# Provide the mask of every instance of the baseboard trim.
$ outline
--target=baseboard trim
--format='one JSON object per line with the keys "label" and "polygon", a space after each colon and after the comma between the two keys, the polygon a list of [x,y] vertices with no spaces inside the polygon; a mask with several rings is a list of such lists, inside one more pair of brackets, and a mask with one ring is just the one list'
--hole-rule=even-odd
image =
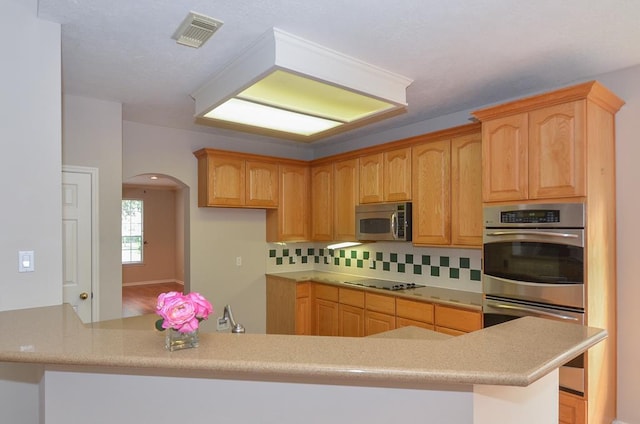
{"label": "baseboard trim", "polygon": [[619,420],[615,420],[611,423],[614,424],[628,424],[624,422]]}
{"label": "baseboard trim", "polygon": [[123,287],[133,286],[150,285],[157,284],[176,283],[184,286],[184,282],[182,281],[177,280],[173,279],[168,279],[164,280],[153,280],[134,282],[123,283]]}

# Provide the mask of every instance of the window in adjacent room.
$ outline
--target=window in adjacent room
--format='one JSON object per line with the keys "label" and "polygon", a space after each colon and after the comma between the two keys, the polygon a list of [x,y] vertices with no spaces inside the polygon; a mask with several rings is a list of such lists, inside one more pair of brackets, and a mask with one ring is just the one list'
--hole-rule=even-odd
{"label": "window in adjacent room", "polygon": [[143,200],[135,199],[124,199],[122,202],[122,264],[143,264]]}

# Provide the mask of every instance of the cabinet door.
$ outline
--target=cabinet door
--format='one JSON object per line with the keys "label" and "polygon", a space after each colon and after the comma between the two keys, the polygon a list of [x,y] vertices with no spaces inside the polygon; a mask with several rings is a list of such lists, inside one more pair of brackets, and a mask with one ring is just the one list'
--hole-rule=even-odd
{"label": "cabinet door", "polygon": [[382,202],[384,199],[383,176],[383,152],[366,156],[360,158],[360,173],[359,177],[360,187],[360,203],[367,203]]}
{"label": "cabinet door", "polygon": [[484,202],[523,200],[528,199],[528,114],[520,114],[483,122],[482,127],[482,148],[483,174],[482,181]]}
{"label": "cabinet door", "polygon": [[296,284],[296,300],[295,323],[295,335],[312,335],[311,316],[311,283],[306,282]]}
{"label": "cabinet door", "polygon": [[[199,206],[243,206],[245,202],[245,163],[244,159],[231,156],[221,155],[208,155],[199,161],[199,190],[205,187],[206,193],[199,194]],[[201,163],[204,168],[201,170]],[[201,204],[203,200],[205,204]]]}
{"label": "cabinet door", "polygon": [[481,134],[474,134],[466,136],[458,137],[451,140],[451,241],[452,245],[476,246],[482,246],[482,232],[483,228],[482,203],[482,141]]}
{"label": "cabinet door", "polygon": [[586,424],[587,405],[585,400],[575,395],[560,391],[559,394],[559,424]]}
{"label": "cabinet door", "polygon": [[392,330],[396,328],[395,321],[395,316],[367,310],[365,313],[365,335],[367,336],[383,332]]}
{"label": "cabinet door", "polygon": [[365,334],[365,330],[364,309],[344,304],[339,304],[339,335],[346,337],[363,337]]}
{"label": "cabinet door", "polygon": [[355,240],[355,207],[358,203],[359,193],[359,178],[358,159],[351,159],[353,160],[339,161],[334,164],[334,232],[334,240],[347,241],[351,241]]}
{"label": "cabinet door", "polygon": [[322,299],[315,299],[314,306],[314,316],[315,330],[314,334],[322,336],[339,336],[339,318],[338,303]]}
{"label": "cabinet door", "polygon": [[412,155],[413,167],[413,244],[446,245],[451,244],[451,218],[450,195],[450,140],[441,140],[414,146]]}
{"label": "cabinet door", "polygon": [[585,137],[585,100],[580,100],[573,102],[544,108],[529,113],[529,199],[538,199],[581,196],[586,196],[585,171],[586,158]]}
{"label": "cabinet door", "polygon": [[246,184],[245,203],[247,206],[271,208],[277,207],[278,203],[278,165],[274,163],[255,161],[246,161]]}
{"label": "cabinet door", "polygon": [[309,223],[310,219],[309,190],[310,185],[309,168],[303,165],[286,164],[279,166],[279,205],[277,210],[267,210],[267,242],[296,241],[308,241],[310,237]]}
{"label": "cabinet door", "polygon": [[383,173],[383,200],[388,202],[395,201],[402,201],[411,200],[411,147],[398,149],[387,152],[384,152]]}
{"label": "cabinet door", "polygon": [[314,241],[328,241],[333,240],[333,186],[332,182],[333,178],[333,168],[332,164],[313,167],[311,170],[311,239]]}

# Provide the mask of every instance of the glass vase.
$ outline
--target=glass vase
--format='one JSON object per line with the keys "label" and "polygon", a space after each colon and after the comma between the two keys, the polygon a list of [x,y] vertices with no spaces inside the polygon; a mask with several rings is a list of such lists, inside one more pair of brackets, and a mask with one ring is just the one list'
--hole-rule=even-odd
{"label": "glass vase", "polygon": [[171,351],[197,347],[199,346],[199,340],[198,329],[192,332],[182,333],[172,328],[166,330],[165,344],[165,348]]}

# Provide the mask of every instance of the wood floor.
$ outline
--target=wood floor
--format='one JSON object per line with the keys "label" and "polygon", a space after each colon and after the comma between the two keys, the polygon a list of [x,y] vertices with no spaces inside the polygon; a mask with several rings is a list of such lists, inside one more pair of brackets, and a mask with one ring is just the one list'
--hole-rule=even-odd
{"label": "wood floor", "polygon": [[155,308],[158,295],[165,292],[174,291],[183,292],[183,285],[176,283],[162,283],[155,284],[132,286],[125,286],[122,290],[122,317],[124,318],[142,315],[155,313]]}

